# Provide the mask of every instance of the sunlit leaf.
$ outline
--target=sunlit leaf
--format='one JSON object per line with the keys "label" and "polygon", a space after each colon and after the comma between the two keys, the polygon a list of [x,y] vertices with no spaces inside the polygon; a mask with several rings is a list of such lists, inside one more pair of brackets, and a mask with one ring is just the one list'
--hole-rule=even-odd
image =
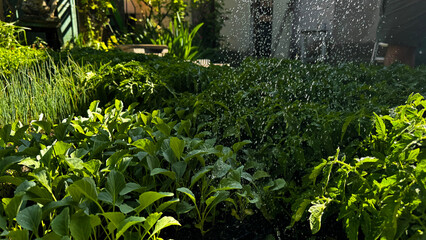
{"label": "sunlit leaf", "polygon": [[153,203],[162,198],[166,197],[170,197],[174,195],[173,193],[167,192],[157,192],[149,191],[142,193],[139,197],[139,206],[134,210],[138,213],[145,209],[146,208]]}
{"label": "sunlit leaf", "polygon": [[182,225],[177,221],[177,220],[172,217],[166,216],[157,221],[156,225],[155,226],[154,230],[151,235],[152,236],[158,233],[163,229],[167,227],[175,225],[180,226]]}
{"label": "sunlit leaf", "polygon": [[196,201],[195,196],[191,190],[187,188],[183,187],[175,189],[179,192],[181,192],[188,196],[194,204],[195,205],[196,205]]}
{"label": "sunlit leaf", "polygon": [[120,222],[120,223],[117,229],[116,239],[117,239],[121,236],[131,227],[136,224],[138,224],[144,222],[146,219],[144,217],[140,217],[132,216],[130,217],[129,217]]}
{"label": "sunlit leaf", "polygon": [[185,142],[176,137],[171,137],[170,140],[170,146],[173,151],[173,152],[178,160],[180,160],[182,156],[184,150]]}
{"label": "sunlit leaf", "polygon": [[326,204],[322,203],[316,203],[310,207],[308,211],[311,213],[309,217],[310,226],[312,233],[313,234],[317,233],[320,230],[321,226],[322,216],[326,207]]}

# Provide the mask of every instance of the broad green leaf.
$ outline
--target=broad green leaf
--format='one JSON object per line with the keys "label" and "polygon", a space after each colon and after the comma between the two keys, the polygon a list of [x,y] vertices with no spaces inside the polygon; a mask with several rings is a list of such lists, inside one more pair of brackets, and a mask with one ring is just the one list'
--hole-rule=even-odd
{"label": "broad green leaf", "polygon": [[98,100],[94,100],[96,101],[91,102],[88,110],[92,112],[96,112],[98,108],[100,101]]}
{"label": "broad green leaf", "polygon": [[72,196],[73,200],[78,202],[81,198],[81,195],[83,195],[89,199],[94,202],[97,202],[97,197],[98,193],[97,192],[95,183],[93,179],[85,177],[77,181],[70,185],[67,189],[71,196]]}
{"label": "broad green leaf", "polygon": [[93,229],[102,224],[100,217],[98,215],[94,215],[93,214],[89,215],[90,220],[90,224],[92,228]]}
{"label": "broad green leaf", "polygon": [[7,235],[10,240],[28,240],[29,238],[29,234],[28,230],[24,229],[20,230],[14,230],[9,232],[8,235]]}
{"label": "broad green leaf", "polygon": [[175,225],[180,226],[182,225],[177,221],[177,220],[172,217],[166,216],[167,217],[163,217],[159,220],[157,222],[155,225],[154,231],[152,233],[150,237],[151,237],[158,233],[163,229],[167,227]]}
{"label": "broad green leaf", "polygon": [[176,158],[175,153],[174,155],[172,148],[171,150],[170,146],[164,147],[164,146],[167,141],[166,139],[163,143],[162,149],[163,151],[162,150],[162,155],[163,155],[165,160],[169,163],[171,163],[176,162]]}
{"label": "broad green leaf", "polygon": [[120,113],[123,109],[123,107],[124,105],[122,101],[115,99],[115,107]]}
{"label": "broad green leaf", "polygon": [[100,215],[102,215],[110,221],[112,225],[110,225],[110,227],[109,231],[112,232],[119,227],[120,223],[125,219],[125,215],[123,213],[119,212],[107,212],[102,214]]}
{"label": "broad green leaf", "polygon": [[387,240],[390,239],[394,239],[395,237],[398,226],[398,217],[399,213],[398,212],[402,210],[400,209],[399,209],[401,205],[401,199],[398,198],[398,196],[390,195],[383,200],[383,205],[380,210],[380,217],[384,220],[381,227],[382,228],[381,239]]}
{"label": "broad green leaf", "polygon": [[67,133],[67,129],[69,125],[70,126],[69,122],[67,123],[60,123],[56,126],[55,126],[53,131],[55,136],[58,140],[63,141],[65,138]]}
{"label": "broad green leaf", "polygon": [[293,226],[295,222],[299,222],[302,217],[306,209],[306,207],[312,202],[308,199],[303,199],[303,200],[298,206],[296,211],[292,216],[292,221],[290,226]]}
{"label": "broad green leaf", "polygon": [[420,148],[416,148],[418,149],[415,149],[411,151],[410,152],[408,158],[405,160],[409,162],[413,162],[417,161],[417,158],[420,152]]}
{"label": "broad green leaf", "polygon": [[42,218],[42,211],[39,205],[33,205],[31,206],[26,208],[19,212],[16,217],[16,220],[21,227],[27,230],[29,230],[33,232],[38,232],[38,228]]}
{"label": "broad green leaf", "polygon": [[229,196],[230,193],[227,191],[219,191],[213,196],[209,197],[206,201],[206,209],[212,209],[218,204],[221,202],[225,201]]}
{"label": "broad green leaf", "polygon": [[116,239],[117,239],[125,233],[131,226],[144,222],[146,220],[144,217],[140,217],[132,216],[130,217],[129,217],[120,222],[119,226],[117,229]]}
{"label": "broad green leaf", "polygon": [[130,182],[131,183],[126,183],[125,187],[121,190],[119,194],[122,195],[126,195],[128,193],[133,191],[142,189],[142,186],[136,183]]}
{"label": "broad green leaf", "polygon": [[377,239],[379,237],[374,236],[373,233],[372,229],[374,228],[372,225],[372,223],[370,215],[367,211],[363,211],[361,214],[362,219],[360,219],[360,223],[362,231],[365,236],[373,236],[373,239]]}
{"label": "broad green leaf", "polygon": [[140,111],[139,116],[142,120],[145,125],[148,125],[150,123],[151,119],[151,115],[149,114],[145,114],[141,112]]}
{"label": "broad green leaf", "polygon": [[193,176],[191,179],[191,183],[190,187],[191,187],[198,181],[203,177],[209,172],[212,170],[213,166],[208,166],[204,167],[199,171],[195,174]]}
{"label": "broad green leaf", "polygon": [[385,178],[384,178],[380,184],[380,186],[381,188],[385,188],[396,183],[397,179],[397,175],[392,175],[392,176]]}
{"label": "broad green leaf", "polygon": [[133,211],[135,209],[126,204],[121,204],[118,206],[121,212],[125,214],[127,214]]}
{"label": "broad green leaf", "polygon": [[156,201],[162,198],[166,197],[170,197],[174,195],[173,193],[167,192],[157,192],[150,191],[142,193],[139,197],[139,203],[140,205],[135,209],[136,213],[139,213],[140,212]]}
{"label": "broad green leaf", "polygon": [[146,160],[148,167],[151,171],[156,168],[159,168],[160,167],[160,163],[159,159],[155,156],[150,155],[146,157]]}
{"label": "broad green leaf", "polygon": [[154,176],[158,174],[161,174],[166,176],[173,180],[177,179],[176,178],[176,173],[171,171],[169,171],[165,169],[160,168],[156,168],[152,170],[150,174],[152,176]]}
{"label": "broad green leaf", "polygon": [[53,201],[54,201],[53,195],[46,189],[42,187],[38,186],[34,186],[28,190],[26,196],[26,200],[30,200],[40,204],[43,205],[45,205]]}
{"label": "broad green leaf", "polygon": [[50,166],[50,163],[52,159],[53,152],[53,148],[52,146],[48,146],[44,149],[40,150],[40,153],[41,157],[40,161],[44,167],[46,167]]}
{"label": "broad green leaf", "polygon": [[213,190],[214,192],[218,191],[229,190],[238,189],[242,189],[242,186],[240,182],[234,180],[234,179],[225,178],[220,181],[219,186],[218,188]]}
{"label": "broad green leaf", "polygon": [[12,184],[16,186],[18,186],[25,180],[22,178],[18,178],[20,177],[5,175],[7,176],[0,176],[0,183],[5,183]]}
{"label": "broad green leaf", "polygon": [[153,213],[152,213],[147,217],[145,222],[143,223],[143,227],[145,230],[145,232],[151,231],[150,230],[156,223],[160,218],[162,214],[161,212],[155,212]]}
{"label": "broad green leaf", "polygon": [[43,218],[44,218],[52,212],[53,210],[61,207],[70,206],[73,204],[72,198],[69,196],[66,197],[58,201],[54,201],[47,204],[42,208],[43,214]]}
{"label": "broad green leaf", "polygon": [[314,167],[314,168],[310,174],[309,177],[310,181],[311,179],[314,185],[315,185],[316,180],[317,176],[321,173],[323,168],[327,165],[327,161],[323,159],[321,163]]}
{"label": "broad green leaf", "polygon": [[170,140],[170,146],[173,151],[173,152],[178,160],[180,160],[182,156],[184,150],[185,144],[184,140],[180,140],[179,138],[175,137],[171,137]]}
{"label": "broad green leaf", "polygon": [[340,142],[342,142],[345,135],[348,127],[353,120],[354,120],[357,115],[353,114],[354,115],[351,115],[347,117],[346,118],[344,123],[342,127],[341,134]]}
{"label": "broad green leaf", "polygon": [[348,239],[353,240],[358,240],[358,235],[359,231],[360,221],[361,216],[358,216],[353,213],[352,212],[351,216],[346,218],[345,221],[345,226]]}
{"label": "broad green leaf", "polygon": [[4,171],[5,171],[14,164],[18,163],[24,158],[21,156],[7,156],[9,157],[0,158],[0,174],[2,174],[3,176]]}
{"label": "broad green leaf", "polygon": [[83,162],[83,165],[86,170],[90,172],[90,174],[95,175],[99,172],[100,167],[102,164],[101,160],[93,159],[87,162]]}
{"label": "broad green leaf", "polygon": [[56,216],[51,223],[52,230],[57,234],[61,236],[68,236],[69,234],[69,227],[70,221],[69,208],[67,207],[63,209],[61,213]]}
{"label": "broad green leaf", "polygon": [[186,162],[187,162],[193,158],[206,154],[212,154],[214,150],[216,153],[216,150],[212,149],[212,151],[210,152],[206,150],[202,150],[196,149],[198,150],[193,150],[185,155],[184,160]]}
{"label": "broad green leaf", "polygon": [[23,198],[25,194],[22,191],[21,193],[15,194],[16,195],[12,198],[2,198],[2,201],[5,212],[9,219],[11,219],[15,218],[19,211],[23,201]]}
{"label": "broad green leaf", "polygon": [[77,213],[76,213],[71,216],[70,223],[70,228],[71,236],[76,240],[87,240],[90,238],[92,230],[90,221],[90,217],[85,214],[81,211]]}
{"label": "broad green leaf", "polygon": [[276,191],[281,189],[285,187],[287,184],[285,180],[281,178],[274,180],[274,185],[271,189],[271,191]]}
{"label": "broad green leaf", "polygon": [[82,159],[78,158],[65,158],[65,161],[72,171],[73,170],[80,170],[84,169],[84,163]]}
{"label": "broad green leaf", "polygon": [[131,144],[132,145],[152,155],[153,156],[155,156],[156,148],[154,143],[148,139],[144,138],[145,139],[140,139],[136,141]]}
{"label": "broad green leaf", "polygon": [[[61,236],[57,234],[54,232],[50,232],[46,234],[44,234],[44,236],[40,239],[44,240],[70,240],[70,237],[68,236]],[[35,239],[38,240],[39,240],[39,239]]]}
{"label": "broad green leaf", "polygon": [[422,184],[422,185],[426,187],[426,159],[422,159],[417,165],[415,169],[415,175],[418,180],[417,181]]}
{"label": "broad green leaf", "polygon": [[182,178],[185,173],[188,164],[184,161],[177,161],[179,162],[172,163],[171,167],[174,172],[175,172],[178,179]]}
{"label": "broad green leaf", "polygon": [[59,142],[56,142],[53,148],[54,148],[54,152],[56,156],[64,156],[68,149],[71,148],[72,145],[70,143],[66,143],[62,141],[57,141]]}
{"label": "broad green leaf", "polygon": [[48,178],[48,174],[46,170],[41,168],[36,170],[35,171],[34,173],[30,173],[29,175],[34,177],[38,182],[50,192],[52,192],[52,191]]}
{"label": "broad green leaf", "polygon": [[114,205],[113,202],[114,200],[112,196],[109,192],[105,191],[101,191],[98,195],[98,200],[108,203],[112,205]]}
{"label": "broad green leaf", "polygon": [[172,128],[168,125],[164,123],[157,123],[156,126],[157,129],[167,137],[170,136]]}
{"label": "broad green leaf", "polygon": [[326,204],[322,203],[316,203],[310,207],[308,211],[311,213],[309,217],[310,226],[312,233],[313,234],[317,233],[320,230],[321,226],[321,219],[323,214],[326,207]]}
{"label": "broad green leaf", "polygon": [[176,189],[178,192],[181,192],[187,195],[191,200],[194,204],[195,206],[196,204],[196,200],[195,196],[191,190],[187,188],[183,187]]}
{"label": "broad green leaf", "polygon": [[184,214],[189,212],[195,208],[195,206],[191,205],[191,204],[185,201],[181,201],[179,202],[178,202],[176,206],[176,210],[175,210],[177,214]]}
{"label": "broad green leaf", "polygon": [[256,171],[253,175],[253,180],[258,180],[258,179],[270,177],[270,175],[266,172],[262,170],[260,170]]}
{"label": "broad green leaf", "polygon": [[32,181],[25,180],[25,181],[20,184],[16,189],[14,192],[15,195],[21,192],[25,192],[24,193],[33,187],[37,186],[36,185],[36,183]]}
{"label": "broad green leaf", "polygon": [[75,151],[70,154],[70,157],[75,158],[83,158],[86,154],[90,152],[90,151],[84,148],[77,148]]}
{"label": "broad green leaf", "polygon": [[113,170],[108,174],[106,186],[106,190],[110,193],[113,199],[113,205],[115,205],[117,201],[119,194],[126,186],[125,178],[123,174],[114,170]]}
{"label": "broad green leaf", "polygon": [[221,178],[225,176],[231,168],[231,165],[224,163],[222,159],[218,159],[214,165],[212,170],[211,173],[212,179],[219,178]]}
{"label": "broad green leaf", "polygon": [[124,149],[116,152],[109,157],[106,162],[106,166],[110,166],[115,167],[116,164],[125,156],[129,153],[129,150],[125,149]]}
{"label": "broad green leaf", "polygon": [[243,140],[245,141],[235,143],[232,148],[233,148],[234,153],[236,153],[240,150],[246,145],[252,143],[250,140]]}
{"label": "broad green leaf", "polygon": [[5,217],[0,215],[0,229],[6,230],[7,225],[7,221]]}
{"label": "broad green leaf", "polygon": [[38,161],[34,158],[29,157],[27,158],[26,158],[19,162],[19,165],[21,165],[34,169],[36,169],[40,167],[40,162]]}
{"label": "broad green leaf", "polygon": [[4,143],[8,143],[9,142],[10,134],[11,136],[12,126],[9,124],[6,125],[1,128],[0,129],[0,139],[4,141]]}
{"label": "broad green leaf", "polygon": [[[188,137],[190,134],[191,122],[189,120],[181,120],[178,131],[178,134],[182,134],[182,131],[184,131]],[[179,117],[182,119],[183,115],[182,117]]]}
{"label": "broad green leaf", "polygon": [[46,135],[49,135],[52,127],[52,124],[50,122],[46,121],[34,121],[30,123],[32,124],[32,125],[40,127],[43,129]]}
{"label": "broad green leaf", "polygon": [[173,199],[169,201],[167,201],[161,204],[156,210],[158,212],[162,212],[166,209],[173,205],[174,204],[178,203],[180,201],[178,200],[180,199],[176,198],[174,199]]}

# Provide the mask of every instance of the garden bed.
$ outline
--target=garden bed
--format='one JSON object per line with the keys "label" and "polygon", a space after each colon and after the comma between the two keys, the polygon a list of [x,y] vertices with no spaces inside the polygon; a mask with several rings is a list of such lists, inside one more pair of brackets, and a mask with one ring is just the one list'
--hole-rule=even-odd
{"label": "garden bed", "polygon": [[52,54],[55,69],[46,79],[71,79],[84,98],[74,102],[69,117],[42,109],[26,117],[3,119],[0,131],[0,182],[10,190],[3,191],[0,212],[0,227],[2,235],[16,240],[40,237],[85,239],[91,238],[130,239],[156,237],[179,239],[306,239],[314,236],[319,239],[396,238],[420,237],[425,218],[424,203],[424,111],[426,103],[418,93],[425,94],[426,68],[411,69],[397,64],[388,68],[358,64],[329,65],[325,64],[306,65],[297,61],[270,59],[246,59],[239,67],[219,66],[206,67],[168,57],[145,56],[114,51],[106,52],[83,49],[64,53]]}

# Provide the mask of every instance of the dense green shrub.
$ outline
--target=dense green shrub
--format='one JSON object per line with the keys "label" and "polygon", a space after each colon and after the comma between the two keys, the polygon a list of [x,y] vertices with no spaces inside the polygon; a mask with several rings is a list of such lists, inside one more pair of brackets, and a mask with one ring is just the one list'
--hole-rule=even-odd
{"label": "dense green shrub", "polygon": [[31,48],[27,47],[19,47],[21,48],[14,49],[4,48],[0,48],[0,76],[4,76],[8,77],[12,73],[17,72],[19,67],[28,66],[38,62],[42,62],[47,59],[47,55],[45,51]]}
{"label": "dense green shrub", "polygon": [[310,186],[311,186],[310,195],[303,196],[294,207],[296,213],[293,217],[294,221],[300,220],[303,212],[309,207],[309,219],[312,233],[320,231],[323,213],[329,212],[327,216],[337,216],[345,229],[349,239],[363,238],[368,239],[424,239],[426,215],[425,203],[426,185],[426,171],[424,146],[425,134],[425,118],[426,102],[421,95],[416,94],[409,97],[407,103],[396,108],[388,115],[381,116],[375,115],[375,126],[371,134],[361,145],[361,152],[356,158],[348,157],[337,152],[335,156],[323,161],[313,169],[309,176]]}

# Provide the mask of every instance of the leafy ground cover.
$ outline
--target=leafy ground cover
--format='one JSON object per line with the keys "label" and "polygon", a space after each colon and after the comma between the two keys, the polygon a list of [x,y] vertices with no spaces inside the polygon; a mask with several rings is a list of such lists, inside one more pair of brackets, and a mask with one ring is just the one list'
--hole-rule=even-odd
{"label": "leafy ground cover", "polygon": [[[426,70],[422,68],[412,69],[397,64],[389,68],[355,64],[332,66],[324,64],[306,65],[296,61],[270,59],[264,60],[247,59],[238,67],[204,67],[171,58],[82,49],[54,55],[57,62],[71,58],[82,69],[79,84],[91,84],[86,88],[88,97],[94,100],[86,114],[77,114],[62,121],[38,120],[26,125],[10,122],[1,129],[1,161],[2,203],[0,225],[5,235],[34,237],[46,235],[56,238],[63,236],[85,239],[74,232],[79,220],[88,222],[85,236],[114,239],[123,236],[127,239],[146,237],[156,238],[160,232],[165,238],[248,239],[274,237],[304,239],[311,237],[338,239],[416,237],[423,231],[422,156],[421,152],[424,100],[418,95],[412,95],[405,105],[406,99],[413,92],[424,94]],[[380,222],[375,229],[365,229],[371,221]],[[395,225],[400,229],[393,233],[385,230]]]}

